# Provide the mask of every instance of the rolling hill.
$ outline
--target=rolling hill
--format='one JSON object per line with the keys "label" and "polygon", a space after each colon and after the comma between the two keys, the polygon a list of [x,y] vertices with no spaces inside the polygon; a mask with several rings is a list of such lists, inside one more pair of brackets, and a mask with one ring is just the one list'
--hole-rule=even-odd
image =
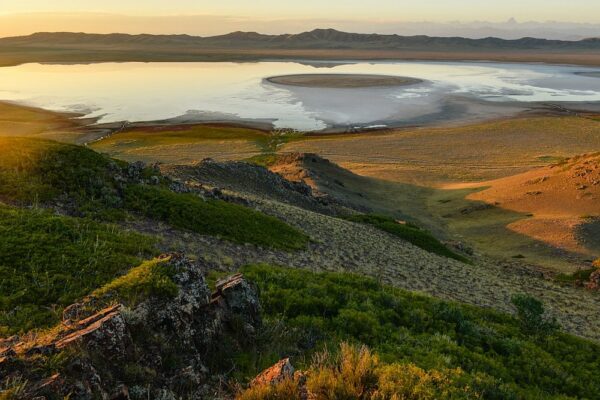
{"label": "rolling hill", "polygon": [[0,38],[0,65],[12,65],[27,62],[144,61],[193,61],[252,60],[271,57],[284,58],[355,59],[433,59],[448,60],[473,59],[482,60],[564,62],[600,65],[600,39],[592,38],[576,41],[568,41],[527,38],[508,40],[491,37],[480,39],[472,39],[457,37],[406,36],[392,35],[347,33],[332,29],[316,29],[312,31],[296,34],[268,35],[252,32],[234,32],[220,36],[202,37],[185,35],[113,34],[97,34],[58,32],[41,32],[27,36]]}

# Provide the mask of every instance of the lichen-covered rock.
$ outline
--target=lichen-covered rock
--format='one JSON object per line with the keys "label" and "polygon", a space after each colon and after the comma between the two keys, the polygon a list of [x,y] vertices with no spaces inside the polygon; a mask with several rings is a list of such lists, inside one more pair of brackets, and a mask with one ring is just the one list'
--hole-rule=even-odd
{"label": "lichen-covered rock", "polygon": [[[215,383],[210,378],[220,371],[209,369],[244,344],[235,342],[242,338],[245,342],[260,325],[260,307],[256,290],[239,274],[220,282],[217,291],[211,294],[204,278],[205,266],[191,261],[180,254],[169,254],[162,257],[173,272],[172,280],[179,287],[175,297],[151,297],[130,308],[116,304],[101,309],[88,316],[90,305],[102,304],[102,299],[88,299],[65,310],[63,323],[48,336],[23,343],[17,337],[0,342],[0,368],[5,376],[19,377],[27,382],[24,398],[44,397],[49,398],[62,398],[68,396],[71,400],[112,399],[176,399],[195,393],[191,398],[202,398],[212,390],[210,385]],[[58,374],[44,376],[36,366],[44,357],[65,358]]]}
{"label": "lichen-covered rock", "polygon": [[251,386],[260,385],[276,384],[285,380],[286,379],[293,379],[295,371],[294,368],[290,362],[289,357],[281,360],[274,365],[270,367],[262,372],[251,381]]}
{"label": "lichen-covered rock", "polygon": [[600,268],[597,268],[590,276],[589,280],[585,285],[587,289],[594,290],[600,290]]}

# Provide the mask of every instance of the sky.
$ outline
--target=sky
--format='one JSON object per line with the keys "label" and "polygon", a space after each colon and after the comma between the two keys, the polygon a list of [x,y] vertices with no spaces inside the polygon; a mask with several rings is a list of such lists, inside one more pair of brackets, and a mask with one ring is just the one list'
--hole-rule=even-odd
{"label": "sky", "polygon": [[401,24],[424,23],[423,28],[442,24],[446,26],[485,20],[491,24],[502,24],[512,18],[522,21],[534,21],[555,24],[549,21],[600,26],[600,0],[362,0],[305,0],[299,1],[265,0],[54,0],[0,0],[0,36],[20,35],[40,31],[79,31],[94,32],[218,34],[233,30],[253,30],[268,33],[293,33],[317,27],[339,27],[358,32],[379,31],[401,30]]}

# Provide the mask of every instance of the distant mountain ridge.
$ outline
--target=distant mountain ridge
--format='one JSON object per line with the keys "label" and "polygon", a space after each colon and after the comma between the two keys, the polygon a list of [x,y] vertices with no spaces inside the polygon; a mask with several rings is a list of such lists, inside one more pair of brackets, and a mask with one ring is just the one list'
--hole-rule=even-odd
{"label": "distant mountain ridge", "polygon": [[42,32],[24,36],[0,38],[0,67],[36,62],[52,63],[109,62],[216,62],[220,61],[243,62],[266,60],[410,60],[527,62],[600,66],[600,37],[575,41],[553,40],[526,37],[512,40],[492,37],[475,39],[461,37],[403,36],[392,34],[368,34],[343,32],[333,29],[316,29],[309,32],[273,35],[239,31],[217,36],[202,37],[183,34],[171,35],[136,34],[98,34],[59,32]]}
{"label": "distant mountain ridge", "polygon": [[545,51],[568,50],[600,50],[600,38],[592,38],[575,41],[552,40],[527,37],[514,40],[495,38],[471,39],[460,37],[406,36],[395,35],[350,33],[331,29],[316,29],[312,31],[295,34],[267,35],[254,32],[234,32],[224,35],[205,37],[185,35],[116,34],[97,34],[58,32],[41,32],[26,36],[0,38],[0,47],[20,47],[27,48],[40,46],[78,48],[84,47],[107,46],[141,47],[164,46],[215,48],[242,48],[255,49],[259,48],[280,49],[342,49],[446,51],[453,50],[471,51],[484,50],[541,50]]}

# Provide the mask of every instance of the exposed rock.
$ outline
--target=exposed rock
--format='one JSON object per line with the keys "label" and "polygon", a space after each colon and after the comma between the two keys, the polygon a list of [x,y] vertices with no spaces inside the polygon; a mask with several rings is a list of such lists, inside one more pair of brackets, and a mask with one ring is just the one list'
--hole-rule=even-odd
{"label": "exposed rock", "polygon": [[586,288],[592,290],[600,290],[600,268],[598,268],[591,274],[589,280],[585,285]]}
{"label": "exposed rock", "polygon": [[185,182],[188,188],[192,187],[206,197],[219,199],[245,205],[252,205],[248,197],[260,199],[271,199],[329,215],[336,215],[347,211],[341,206],[324,194],[315,192],[307,183],[301,180],[291,180],[264,167],[243,162],[217,162],[209,158],[195,165],[187,166],[163,166],[163,172],[174,178]]}
{"label": "exposed rock", "polygon": [[[65,310],[63,323],[48,336],[23,342],[16,337],[0,341],[0,370],[3,376],[19,376],[28,382],[23,399],[40,396],[88,400],[97,398],[118,400],[127,399],[175,399],[196,391],[210,392],[210,376],[220,373],[206,367],[224,356],[217,351],[234,350],[222,347],[221,343],[238,346],[236,339],[250,337],[260,324],[260,308],[256,290],[239,274],[220,281],[212,296],[203,276],[203,266],[192,262],[178,253],[162,256],[168,266],[176,272],[172,278],[179,288],[178,294],[171,298],[149,298],[129,308],[121,304],[115,304],[104,308],[86,317],[86,311],[90,306],[88,299]],[[57,374],[50,377],[39,375],[32,366],[42,358],[65,351],[69,354],[68,363]],[[137,385],[144,373],[153,378],[142,385]],[[176,353],[176,358],[166,359]],[[199,395],[191,398],[203,398]]]}
{"label": "exposed rock", "polygon": [[307,380],[307,374],[301,371],[296,371],[290,362],[289,358],[284,358],[272,366],[262,372],[251,381],[250,386],[275,385],[287,379],[292,379],[297,387],[299,398],[303,400],[315,400],[318,398],[312,393],[311,393],[306,384]]}
{"label": "exposed rock", "polygon": [[269,368],[265,370],[252,380],[251,386],[258,385],[275,384],[285,380],[286,379],[293,379],[295,370],[288,359],[290,358],[286,358],[281,360],[277,363]]}

